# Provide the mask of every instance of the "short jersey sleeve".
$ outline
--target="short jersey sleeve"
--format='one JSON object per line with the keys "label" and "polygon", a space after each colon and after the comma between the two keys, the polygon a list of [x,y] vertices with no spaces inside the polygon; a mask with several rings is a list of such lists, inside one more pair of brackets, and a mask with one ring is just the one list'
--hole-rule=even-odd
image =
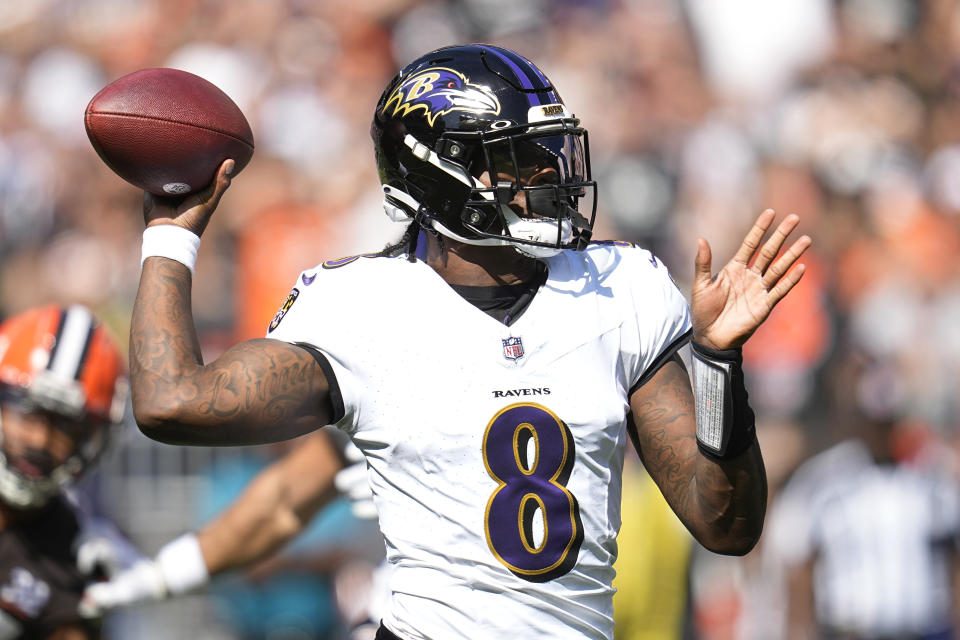
{"label": "short jersey sleeve", "polygon": [[354,298],[364,285],[356,279],[363,271],[356,269],[331,270],[321,267],[301,273],[292,289],[268,327],[266,337],[298,345],[311,353],[323,370],[329,384],[332,415],[331,422],[350,433],[356,424],[356,415],[363,384],[356,373],[358,369],[351,361],[351,347],[355,346],[354,352],[361,348],[364,333],[370,330],[354,316],[348,321],[345,314],[338,308],[344,301]]}
{"label": "short jersey sleeve", "polygon": [[623,350],[631,394],[653,376],[659,368],[677,352],[691,337],[691,320],[688,302],[673,280],[666,266],[652,252],[633,246],[619,248],[622,262],[618,269],[623,288],[628,294],[623,303],[630,306],[623,311],[629,320],[625,325]]}

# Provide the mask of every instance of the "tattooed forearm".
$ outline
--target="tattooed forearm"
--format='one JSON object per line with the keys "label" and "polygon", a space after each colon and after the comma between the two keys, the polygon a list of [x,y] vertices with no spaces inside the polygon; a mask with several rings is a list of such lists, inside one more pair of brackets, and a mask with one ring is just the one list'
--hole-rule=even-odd
{"label": "tattooed forearm", "polygon": [[680,519],[704,546],[722,553],[745,553],[755,544],[762,528],[766,503],[766,477],[759,449],[756,445],[736,459],[717,462],[702,455],[697,446],[694,402],[687,373],[678,357],[662,367],[652,379],[634,394],[631,400],[631,411],[636,424],[637,444],[647,469]]}
{"label": "tattooed forearm", "polygon": [[132,320],[130,350],[134,411],[139,425],[151,437],[168,442],[188,444],[248,444],[286,439],[309,431],[325,423],[329,418],[326,401],[327,381],[312,357],[301,348],[274,340],[254,340],[239,344],[208,365],[204,365],[192,318],[190,302],[191,286],[189,270],[172,260],[153,258],[145,263]]}

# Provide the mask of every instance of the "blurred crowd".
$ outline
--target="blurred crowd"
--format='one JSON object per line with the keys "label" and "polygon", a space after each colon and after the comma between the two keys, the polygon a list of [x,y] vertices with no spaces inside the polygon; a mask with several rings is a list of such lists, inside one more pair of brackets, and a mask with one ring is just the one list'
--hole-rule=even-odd
{"label": "blurred crowd", "polygon": [[[207,357],[239,339],[260,336],[300,270],[330,258],[378,249],[402,231],[384,216],[367,128],[379,93],[398,67],[422,52],[449,43],[484,41],[506,45],[537,62],[589,130],[593,172],[599,183],[598,237],[635,241],[652,249],[670,267],[682,290],[687,290],[698,236],[711,241],[715,264],[731,256],[748,223],[764,208],[801,215],[801,231],[813,237],[805,279],[746,346],[746,373],[775,504],[782,484],[809,457],[882,421],[892,463],[942,469],[960,482],[955,450],[960,449],[960,53],[960,3],[952,0],[423,0],[37,0],[0,3],[0,316],[46,302],[86,303],[125,337],[138,276],[141,194],[102,165],[85,137],[82,114],[88,100],[109,81],[143,67],[171,66],[197,73],[223,88],[244,111],[255,133],[256,153],[227,195],[203,241],[193,307]],[[688,622],[702,638],[763,637],[783,624],[783,602],[769,602],[774,571],[757,570],[761,548],[746,559],[695,566]]]}

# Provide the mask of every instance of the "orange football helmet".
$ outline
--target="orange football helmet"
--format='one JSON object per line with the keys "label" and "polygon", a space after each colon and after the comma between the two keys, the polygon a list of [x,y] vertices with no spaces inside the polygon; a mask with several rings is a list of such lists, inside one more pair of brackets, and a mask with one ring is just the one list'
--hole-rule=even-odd
{"label": "orange football helmet", "polygon": [[108,443],[111,430],[123,421],[128,393],[128,386],[123,359],[115,342],[87,308],[78,305],[67,308],[52,305],[29,310],[10,318],[0,326],[0,402],[17,404],[24,411],[44,411],[85,426],[71,457],[43,477],[29,477],[17,471],[9,462],[2,446],[3,430],[0,424],[0,498],[14,507],[37,507],[47,502],[62,486],[76,478],[98,458]]}

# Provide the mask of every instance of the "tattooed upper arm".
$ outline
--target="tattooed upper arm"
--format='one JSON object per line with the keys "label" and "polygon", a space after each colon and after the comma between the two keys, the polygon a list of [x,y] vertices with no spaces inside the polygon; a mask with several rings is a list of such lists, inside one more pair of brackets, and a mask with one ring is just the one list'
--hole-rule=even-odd
{"label": "tattooed upper arm", "polygon": [[694,400],[688,375],[679,355],[674,355],[642,386],[633,393],[630,399],[631,415],[635,431],[634,443],[646,468],[678,516],[686,523],[693,516],[690,501],[690,487],[696,468],[697,449]]}
{"label": "tattooed upper arm", "polygon": [[134,414],[141,429],[151,438],[174,444],[237,445],[279,441],[303,434],[326,424],[331,417],[329,383],[320,366],[304,348],[279,341],[264,339],[247,341],[232,348],[211,364],[204,366],[191,312],[191,273],[184,265],[166,258],[150,258],[144,263],[131,323],[130,344],[130,365]]}
{"label": "tattooed upper arm", "polygon": [[[206,366],[198,365],[172,377],[149,373],[163,369],[162,363],[168,356],[159,345],[154,347],[153,366],[133,368],[134,391],[133,400],[138,424],[150,437],[170,443],[215,445],[224,444],[250,444],[283,440],[302,434],[328,423],[330,417],[329,386],[324,373],[311,354],[301,347],[275,340],[259,339],[240,343]],[[131,360],[150,360],[148,354],[140,353]],[[178,349],[176,342],[170,342],[165,349]]]}

